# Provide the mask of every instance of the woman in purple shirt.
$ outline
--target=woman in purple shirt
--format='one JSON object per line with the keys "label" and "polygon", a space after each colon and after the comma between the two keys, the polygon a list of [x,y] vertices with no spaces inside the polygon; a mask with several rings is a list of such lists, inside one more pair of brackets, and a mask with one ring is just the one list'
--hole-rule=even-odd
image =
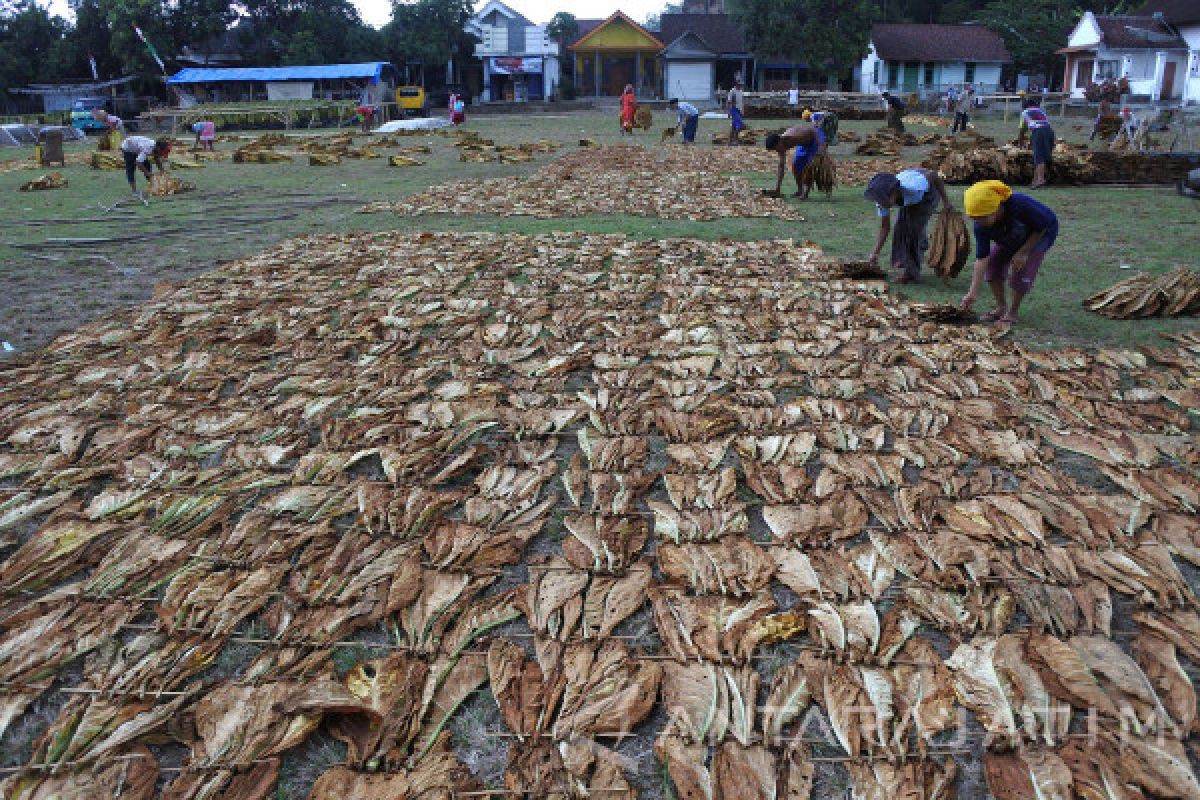
{"label": "woman in purple shirt", "polygon": [[[981,282],[987,280],[996,302],[996,308],[984,316],[985,321],[1009,324],[1017,322],[1019,306],[1032,287],[1045,255],[1056,239],[1058,231],[1058,220],[1052,209],[1026,195],[1013,193],[1007,185],[999,181],[991,180],[973,184],[964,194],[965,212],[973,219],[976,243],[976,258],[971,285],[960,306],[965,310],[971,308],[977,297]],[[1012,291],[1010,303],[1006,296],[1005,285],[1006,277]]]}

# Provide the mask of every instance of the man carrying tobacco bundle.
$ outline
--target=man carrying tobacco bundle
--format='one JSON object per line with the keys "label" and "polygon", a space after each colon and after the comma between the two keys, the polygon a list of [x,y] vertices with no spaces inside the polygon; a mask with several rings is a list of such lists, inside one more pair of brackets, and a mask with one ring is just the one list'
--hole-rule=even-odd
{"label": "man carrying tobacco bundle", "polygon": [[766,149],[777,153],[779,158],[776,185],[772,193],[776,196],[780,194],[788,151],[795,148],[792,165],[792,170],[797,186],[796,197],[807,199],[810,187],[806,186],[803,178],[805,170],[814,159],[820,156],[825,156],[827,148],[824,135],[819,129],[811,125],[803,125],[787,129],[781,134],[770,134],[766,137],[765,144]]}

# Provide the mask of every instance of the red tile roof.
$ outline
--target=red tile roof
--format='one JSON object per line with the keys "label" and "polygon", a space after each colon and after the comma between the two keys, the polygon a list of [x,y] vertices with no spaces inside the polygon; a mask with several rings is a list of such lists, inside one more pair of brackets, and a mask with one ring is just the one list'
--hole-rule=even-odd
{"label": "red tile roof", "polygon": [[880,58],[889,61],[912,61],[923,62],[950,61],[986,62],[1011,62],[1011,57],[999,35],[982,25],[898,24],[878,24],[873,26],[871,39]]}

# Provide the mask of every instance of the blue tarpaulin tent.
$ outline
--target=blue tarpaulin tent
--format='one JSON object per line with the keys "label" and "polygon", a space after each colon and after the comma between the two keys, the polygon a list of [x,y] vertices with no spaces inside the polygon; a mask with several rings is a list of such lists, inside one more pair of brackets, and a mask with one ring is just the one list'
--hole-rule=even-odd
{"label": "blue tarpaulin tent", "polygon": [[167,79],[169,84],[194,84],[232,82],[275,82],[298,81],[365,80],[373,84],[378,83],[386,70],[394,73],[395,68],[388,62],[368,62],[360,63],[261,68],[257,67],[239,68],[185,68]]}

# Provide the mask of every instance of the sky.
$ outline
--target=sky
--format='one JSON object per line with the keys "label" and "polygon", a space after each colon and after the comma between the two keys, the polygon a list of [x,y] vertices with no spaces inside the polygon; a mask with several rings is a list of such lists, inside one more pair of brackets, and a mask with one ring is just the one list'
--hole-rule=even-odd
{"label": "sky", "polygon": [[[639,23],[643,22],[648,14],[661,11],[666,4],[666,0],[623,0],[619,2],[604,0],[504,0],[507,5],[537,24],[545,24],[557,11],[566,11],[578,18],[606,18],[619,9]],[[391,10],[391,0],[353,0],[365,22],[378,27],[389,22]],[[482,7],[483,3],[477,3],[476,8]]]}
{"label": "sky", "polygon": [[[557,11],[566,11],[579,18],[606,18],[619,9],[639,23],[643,23],[648,14],[662,11],[668,0],[585,0],[504,0],[507,5],[525,16],[536,24],[545,24]],[[352,0],[366,23],[379,28],[390,20],[392,0]],[[66,0],[49,0],[45,4],[51,12],[67,17],[73,17]],[[483,2],[478,2],[476,8],[482,7]]]}

